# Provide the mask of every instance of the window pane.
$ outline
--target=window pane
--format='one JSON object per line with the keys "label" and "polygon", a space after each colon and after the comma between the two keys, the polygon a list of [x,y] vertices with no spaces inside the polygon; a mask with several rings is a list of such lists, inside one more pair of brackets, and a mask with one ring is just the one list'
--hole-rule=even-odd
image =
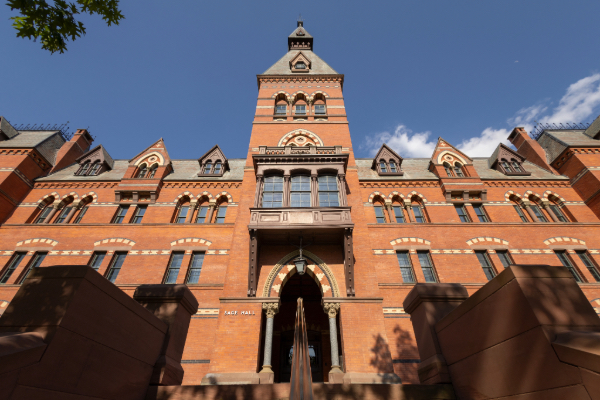
{"label": "window pane", "polygon": [[394,213],[395,217],[397,223],[405,223],[404,213],[403,211],[403,207],[399,206],[393,206]]}
{"label": "window pane", "polygon": [[141,223],[146,210],[147,206],[143,205],[145,206],[138,206],[136,210],[136,213],[132,221],[132,223],[137,224]]}
{"label": "window pane", "polygon": [[46,218],[52,209],[52,207],[48,205],[48,206],[45,207],[37,218],[35,222],[37,224],[44,223],[46,219]]}
{"label": "window pane", "polygon": [[109,281],[114,283],[118,275],[126,257],[127,253],[116,253],[111,263],[107,276],[107,278]]}
{"label": "window pane", "polygon": [[384,161],[381,161],[380,164],[380,169],[382,173],[387,173],[387,169],[386,164]]}
{"label": "window pane", "polygon": [[501,262],[504,267],[505,268],[509,267],[513,262],[512,261],[508,252],[509,251],[501,251],[497,250],[496,253],[500,259]]}
{"label": "window pane", "polygon": [[201,206],[198,211],[196,222],[197,223],[204,223],[207,215],[208,207],[206,206]]}
{"label": "window pane", "polygon": [[277,105],[276,108],[276,114],[286,114],[286,105]]}
{"label": "window pane", "polygon": [[262,208],[274,208],[283,206],[283,176],[270,176],[265,178],[263,194]]}
{"label": "window pane", "polygon": [[173,252],[165,277],[164,282],[166,284],[175,284],[181,265],[184,256],[184,252]]}
{"label": "window pane", "polygon": [[428,251],[418,251],[417,253],[425,278],[426,282],[437,282],[437,280],[430,255]]}
{"label": "window pane", "polygon": [[455,204],[455,208],[461,222],[471,222],[468,216],[464,207],[464,205],[460,204]]}
{"label": "window pane", "polygon": [[189,208],[189,206],[181,206],[177,217],[176,223],[185,223],[185,219],[186,220]]}
{"label": "window pane", "polygon": [[397,172],[396,165],[394,161],[390,161],[390,170],[392,173],[396,173]]}
{"label": "window pane", "polygon": [[560,222],[569,222],[568,220],[562,212],[562,211],[557,205],[551,204],[549,207],[551,210],[556,216]]}
{"label": "window pane", "polygon": [[576,252],[581,260],[588,269],[591,274],[597,282],[600,282],[600,274],[597,269],[595,264],[592,262],[591,258],[586,251],[576,251]]}
{"label": "window pane", "polygon": [[90,267],[97,271],[101,265],[105,257],[106,253],[107,252],[95,252],[92,257],[89,264]]}
{"label": "window pane", "polygon": [[531,204],[530,207],[540,222],[548,222],[547,218],[545,216],[537,205]]}
{"label": "window pane", "polygon": [[409,251],[397,251],[397,258],[399,263],[403,281],[405,283],[414,283],[415,281],[412,266],[409,255]]}
{"label": "window pane", "polygon": [[206,174],[210,174],[212,167],[212,163],[211,161],[207,161],[204,168],[204,173]]}
{"label": "window pane", "polygon": [[567,251],[555,251],[555,252],[562,264],[564,266],[569,269],[569,270],[577,282],[582,282],[582,280],[578,273],[575,269],[570,260],[566,252]]}
{"label": "window pane", "polygon": [[25,273],[23,277],[19,283],[22,284],[27,277],[28,277],[31,272],[33,268],[37,268],[41,265],[47,254],[47,252],[39,252],[41,253],[36,253],[30,263],[26,273]]}
{"label": "window pane", "polygon": [[213,173],[215,174],[219,174],[221,173],[221,169],[222,165],[221,163],[217,163],[215,166],[214,171]]}
{"label": "window pane", "polygon": [[506,172],[511,173],[512,171],[508,163],[504,161],[502,162],[501,163],[501,164],[503,168],[505,171]]}
{"label": "window pane", "polygon": [[118,224],[122,223],[129,208],[129,205],[120,205],[114,220],[113,223],[117,223]]}
{"label": "window pane", "polygon": [[305,114],[305,105],[297,105],[296,108],[296,114]]}
{"label": "window pane", "polygon": [[5,284],[18,266],[25,256],[27,254],[24,252],[18,252],[20,253],[15,253],[4,273],[0,279],[0,284]]}
{"label": "window pane", "polygon": [[88,207],[89,206],[84,206],[79,213],[74,222],[75,223],[80,223],[83,217],[87,211]]}
{"label": "window pane", "polygon": [[425,221],[425,219],[421,209],[420,206],[416,205],[413,205],[412,208],[415,218],[415,221],[418,223],[424,223]]}
{"label": "window pane", "polygon": [[315,113],[318,114],[325,114],[325,105],[315,105]]}
{"label": "window pane", "polygon": [[153,167],[149,172],[149,173],[147,177],[149,178],[153,178],[155,175],[157,168],[158,167]]}
{"label": "window pane", "polygon": [[186,282],[191,284],[198,283],[204,257],[204,252],[193,252],[192,258]]}
{"label": "window pane", "polygon": [[71,206],[66,206],[68,207],[64,207],[59,216],[55,221],[55,223],[63,223],[73,207]]}
{"label": "window pane", "polygon": [[227,208],[226,206],[219,206],[217,216],[216,223],[224,223],[225,221],[225,219]]}
{"label": "window pane", "polygon": [[86,175],[87,172],[91,164],[89,163],[91,162],[86,162],[82,167],[78,175]]}
{"label": "window pane", "polygon": [[376,216],[377,223],[384,223],[386,222],[382,206],[376,206],[374,207]]}
{"label": "window pane", "polygon": [[448,177],[453,177],[453,174],[451,169],[449,165],[445,164],[444,163],[444,168],[446,172]]}
{"label": "window pane", "polygon": [[518,162],[513,161],[512,164],[513,167],[516,172],[522,172],[522,170]]}
{"label": "window pane", "polygon": [[454,170],[457,177],[464,177],[461,166],[457,164],[455,164]]}
{"label": "window pane", "polygon": [[324,207],[334,207],[339,206],[338,193],[337,181],[337,177],[332,175],[323,175],[318,177],[319,199],[319,206]]}
{"label": "window pane", "polygon": [[489,222],[489,220],[484,210],[482,205],[473,205],[473,207],[478,218],[480,222]]}
{"label": "window pane", "polygon": [[523,222],[529,222],[529,220],[528,220],[520,206],[516,205],[513,205],[513,206],[518,214],[522,221]]}
{"label": "window pane", "polygon": [[494,278],[496,274],[495,273],[488,255],[486,251],[476,251],[475,253],[486,276],[488,280],[490,280]]}
{"label": "window pane", "polygon": [[310,207],[310,176],[299,175],[297,176],[292,176],[291,181],[291,207]]}

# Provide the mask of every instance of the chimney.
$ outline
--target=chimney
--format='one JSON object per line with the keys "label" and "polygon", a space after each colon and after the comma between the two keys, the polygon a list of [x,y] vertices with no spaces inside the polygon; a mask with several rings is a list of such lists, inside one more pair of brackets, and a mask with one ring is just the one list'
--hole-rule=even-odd
{"label": "chimney", "polygon": [[93,139],[86,129],[78,129],[69,142],[64,143],[57,153],[54,167],[50,170],[49,174],[73,164],[77,158],[84,154],[90,149]]}
{"label": "chimney", "polygon": [[555,174],[559,174],[548,162],[545,150],[542,147],[538,142],[530,137],[523,127],[515,127],[507,139],[517,148],[517,153],[525,157],[527,161],[531,162]]}

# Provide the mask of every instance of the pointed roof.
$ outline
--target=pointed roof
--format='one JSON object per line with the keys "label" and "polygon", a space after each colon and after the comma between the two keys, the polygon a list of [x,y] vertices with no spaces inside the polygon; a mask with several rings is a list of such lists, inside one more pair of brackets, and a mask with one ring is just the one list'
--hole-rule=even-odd
{"label": "pointed roof", "polygon": [[288,50],[297,49],[302,49],[313,50],[313,37],[307,32],[303,26],[303,21],[299,20],[297,23],[297,27],[288,37]]}
{"label": "pointed roof", "polygon": [[494,151],[488,160],[488,164],[491,169],[500,159],[504,158],[508,155],[519,160],[521,162],[525,161],[525,157],[519,154],[515,151],[504,144],[500,143]]}
{"label": "pointed roof", "polygon": [[130,164],[134,162],[145,155],[156,152],[162,155],[164,159],[163,165],[167,165],[171,163],[171,161],[165,146],[163,138],[160,139],[148,147],[131,159],[129,160]]}
{"label": "pointed roof", "polygon": [[227,159],[217,143],[216,145],[211,148],[211,149],[198,159],[198,160],[201,164],[205,161],[203,160],[210,158],[210,159],[214,159],[213,161],[220,159],[224,164],[227,163]]}
{"label": "pointed roof", "polygon": [[385,160],[394,159],[397,163],[399,167],[404,159],[396,153],[391,147],[384,143],[376,154],[373,160],[372,168],[375,168],[378,160],[382,158],[387,159]]}
{"label": "pointed roof", "polygon": [[451,161],[449,160],[443,160],[439,158],[444,152],[449,152],[453,153],[463,159],[465,164],[472,164],[473,160],[467,155],[450,144],[445,140],[443,138],[439,137],[431,157],[430,161],[434,164],[441,164],[445,161]]}
{"label": "pointed roof", "polygon": [[75,161],[80,164],[86,160],[91,159],[95,157],[101,161],[101,162],[105,162],[110,169],[113,169],[114,165],[114,161],[104,147],[100,144],[76,159]]}

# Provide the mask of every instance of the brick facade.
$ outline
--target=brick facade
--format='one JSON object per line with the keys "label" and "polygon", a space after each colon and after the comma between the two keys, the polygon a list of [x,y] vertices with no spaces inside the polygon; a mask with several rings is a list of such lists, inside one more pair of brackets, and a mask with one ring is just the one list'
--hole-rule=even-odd
{"label": "brick facade", "polygon": [[[199,303],[198,313],[192,318],[183,358],[184,384],[199,384],[206,376],[230,381],[262,371],[266,317],[262,305],[279,298],[279,312],[274,316],[273,361],[276,382],[280,379],[285,358],[284,338],[294,320],[289,303],[297,296],[307,296],[307,326],[321,339],[314,339],[324,382],[331,367],[329,328],[320,298],[340,304],[336,320],[343,371],[356,382],[368,375],[398,375],[404,383],[418,383],[416,370],[419,357],[410,320],[401,305],[414,284],[404,280],[396,252],[407,252],[415,282],[426,282],[428,272],[423,269],[424,254],[429,254],[437,282],[464,284],[471,294],[488,281],[475,251],[486,251],[495,274],[504,269],[499,253],[505,250],[515,264],[561,264],[555,251],[564,251],[580,278],[580,287],[596,308],[600,288],[593,271],[600,259],[600,165],[600,142],[593,131],[544,131],[536,141],[519,127],[510,136],[527,175],[505,173],[494,158],[470,158],[441,138],[430,160],[394,158],[402,175],[383,174],[376,159],[355,159],[344,103],[343,78],[312,52],[312,36],[296,31],[289,38],[290,52],[263,74],[258,75],[258,100],[246,158],[220,160],[224,174],[206,174],[206,156],[199,161],[170,160],[167,149],[168,138],[159,140],[129,160],[114,160],[104,155],[99,175],[77,175],[91,149],[91,135],[81,129],[68,141],[57,131],[14,131],[2,117],[0,149],[0,278],[10,275],[0,286],[0,313],[6,309],[36,255],[47,253],[39,267],[89,263],[94,253],[107,253],[97,270],[106,276],[117,253],[127,254],[114,283],[130,296],[140,284],[162,283],[175,253],[184,253],[175,283],[186,283],[193,257],[204,254],[198,282],[187,284]],[[262,177],[257,175],[256,155],[274,152],[273,165],[264,175],[271,176],[299,150],[318,159],[309,167],[299,154],[297,170],[317,178],[326,174],[329,153],[343,158],[345,163],[339,190],[344,192],[351,219],[341,228],[324,220],[312,225],[300,211],[288,206],[290,216],[301,221],[294,227],[291,220],[272,220],[272,225],[257,228],[258,245],[253,253],[249,231],[252,209],[261,209]],[[301,278],[293,265],[301,236],[305,242],[309,270]],[[249,296],[249,269],[256,256],[256,295]],[[341,232],[351,232],[352,269],[348,261],[348,248]],[[122,205],[128,205],[122,223],[111,223]],[[143,164],[151,170],[156,163],[154,176],[138,177]],[[141,223],[132,223],[139,205],[146,207]],[[470,222],[461,222],[455,206],[462,205]],[[576,252],[584,252],[594,264],[590,270]],[[47,206],[51,208],[44,223],[35,223]],[[567,222],[559,221],[551,206],[560,209]],[[190,207],[183,223],[176,223],[184,207]],[[483,210],[489,222],[480,222],[476,210]],[[308,62],[308,72],[289,62]],[[195,222],[203,206],[207,216],[204,221]],[[275,114],[279,104],[285,105],[285,114]],[[325,104],[326,112],[317,114],[316,106]],[[420,209],[426,222],[415,222]],[[535,206],[548,222],[539,221]],[[312,204],[315,213],[328,211]],[[406,222],[395,222],[398,211]],[[306,114],[300,114],[297,104],[305,107]],[[352,284],[355,295],[347,295]],[[516,212],[518,206],[527,222]],[[444,162],[452,169],[449,177]]]}

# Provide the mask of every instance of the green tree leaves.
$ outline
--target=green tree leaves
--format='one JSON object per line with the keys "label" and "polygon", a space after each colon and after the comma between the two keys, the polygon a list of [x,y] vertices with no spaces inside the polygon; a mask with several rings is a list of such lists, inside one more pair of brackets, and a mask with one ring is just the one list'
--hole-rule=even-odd
{"label": "green tree leaves", "polygon": [[125,18],[118,7],[119,0],[78,0],[74,3],[69,3],[64,0],[53,0],[50,6],[46,0],[9,0],[6,4],[13,10],[18,10],[21,15],[9,18],[13,21],[13,26],[17,31],[17,37],[40,39],[42,44],[42,48],[53,53],[58,52],[63,53],[68,48],[66,43],[69,39],[73,41],[85,34],[86,30],[82,22],[76,20],[74,16],[81,13],[94,14],[99,14],[109,27],[113,24],[118,25],[120,20]]}

